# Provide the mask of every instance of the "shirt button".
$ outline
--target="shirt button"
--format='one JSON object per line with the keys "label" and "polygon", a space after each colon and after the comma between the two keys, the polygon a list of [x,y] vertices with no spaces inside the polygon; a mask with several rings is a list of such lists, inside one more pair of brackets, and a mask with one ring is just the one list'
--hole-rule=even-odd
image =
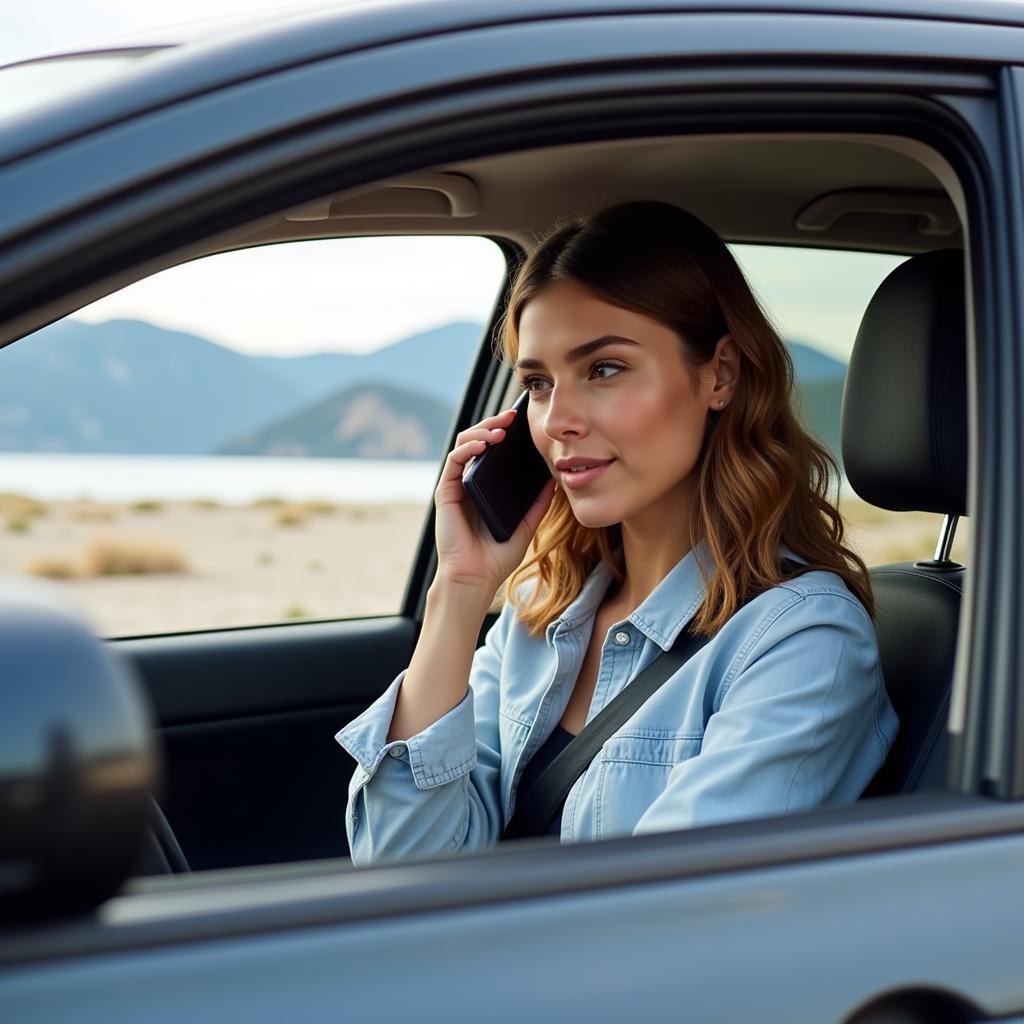
{"label": "shirt button", "polygon": [[403,746],[397,746],[392,748],[389,752],[391,756],[395,758],[399,758],[406,752],[406,748]]}
{"label": "shirt button", "polygon": [[615,643],[621,646],[629,644],[631,639],[630,634],[625,631],[617,631],[614,637]]}

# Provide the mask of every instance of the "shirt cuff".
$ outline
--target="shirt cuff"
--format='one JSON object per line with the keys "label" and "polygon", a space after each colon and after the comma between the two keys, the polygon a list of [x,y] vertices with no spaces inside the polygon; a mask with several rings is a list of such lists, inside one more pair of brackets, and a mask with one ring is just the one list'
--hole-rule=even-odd
{"label": "shirt cuff", "polygon": [[472,688],[459,704],[420,732],[405,740],[387,741],[401,685],[406,673],[404,669],[382,695],[363,713],[335,734],[336,741],[359,763],[369,780],[375,773],[386,755],[409,763],[415,786],[421,790],[431,789],[455,780],[470,772],[477,765],[473,696]]}

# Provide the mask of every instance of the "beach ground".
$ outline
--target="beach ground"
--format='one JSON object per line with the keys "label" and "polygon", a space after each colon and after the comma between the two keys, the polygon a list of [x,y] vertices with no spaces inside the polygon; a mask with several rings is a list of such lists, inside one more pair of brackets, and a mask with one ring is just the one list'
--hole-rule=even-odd
{"label": "beach ground", "polygon": [[[296,621],[396,614],[426,515],[423,505],[335,505],[270,501],[247,506],[218,505],[213,502],[109,504],[74,502],[34,502],[27,497],[0,496],[0,574],[56,576],[102,636],[132,636]],[[853,500],[843,505],[851,543],[869,564],[932,556],[942,517],[915,513],[892,514]],[[953,556],[966,562],[967,528],[962,525]]]}

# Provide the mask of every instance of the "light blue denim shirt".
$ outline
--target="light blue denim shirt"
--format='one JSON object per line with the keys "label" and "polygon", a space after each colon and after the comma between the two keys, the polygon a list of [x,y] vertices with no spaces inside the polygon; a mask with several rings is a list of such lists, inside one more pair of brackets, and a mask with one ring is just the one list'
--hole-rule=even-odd
{"label": "light blue denim shirt", "polygon": [[[884,687],[874,627],[864,608],[836,574],[815,570],[763,592],[737,611],[718,634],[672,676],[606,744],[567,796],[562,817],[562,843],[698,826],[856,800],[886,757],[899,726]],[[358,762],[350,787],[345,826],[356,865],[409,855],[480,849],[497,842],[510,817],[521,771],[561,720],[587,650],[597,612],[613,574],[603,561],[594,569],[575,600],[540,638],[531,637],[507,603],[472,660],[469,692],[461,703],[414,737],[388,743],[387,737],[404,671],[369,709],[342,729],[335,738]],[[703,600],[704,588],[696,559],[708,557],[700,545],[679,562],[631,616],[613,625],[605,636],[588,722],[673,641]],[[713,690],[710,718],[704,721],[704,694]]]}

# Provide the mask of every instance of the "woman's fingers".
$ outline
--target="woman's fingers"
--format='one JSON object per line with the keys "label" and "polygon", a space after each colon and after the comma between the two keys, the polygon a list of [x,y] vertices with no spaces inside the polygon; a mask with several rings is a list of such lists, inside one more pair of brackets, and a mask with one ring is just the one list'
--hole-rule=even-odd
{"label": "woman's fingers", "polygon": [[448,454],[442,474],[442,479],[454,476],[461,477],[464,468],[471,458],[483,451],[488,443],[482,439],[472,439],[456,445]]}
{"label": "woman's fingers", "polygon": [[456,445],[477,437],[486,437],[492,429],[499,428],[503,430],[509,426],[516,414],[516,410],[509,409],[498,414],[484,419],[459,433],[456,438]]}
{"label": "woman's fingers", "polygon": [[475,440],[482,440],[489,443],[494,443],[503,439],[506,432],[503,428],[496,428],[474,427],[458,433],[456,440],[456,446]]}
{"label": "woman's fingers", "polygon": [[497,444],[504,440],[507,427],[515,417],[516,410],[511,409],[487,418],[459,433],[455,445],[446,457],[435,493],[435,499],[444,503],[463,500],[464,492],[461,481],[466,466],[472,458],[481,454],[489,444]]}

